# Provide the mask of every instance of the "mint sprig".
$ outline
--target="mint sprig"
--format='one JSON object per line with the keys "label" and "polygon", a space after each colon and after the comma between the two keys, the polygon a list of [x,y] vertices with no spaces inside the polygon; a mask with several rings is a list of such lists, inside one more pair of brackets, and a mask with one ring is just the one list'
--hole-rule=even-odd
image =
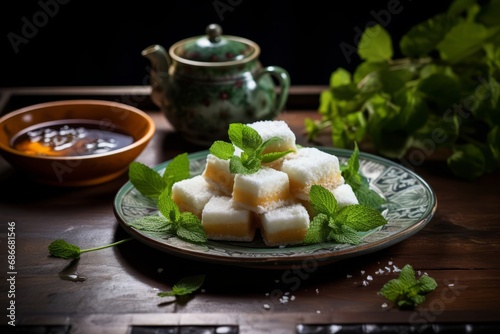
{"label": "mint sprig", "polygon": [[190,177],[189,166],[189,161],[187,153],[182,153],[173,158],[171,162],[166,167],[163,176],[152,168],[139,162],[134,161],[129,166],[129,180],[140,193],[147,197],[157,200],[161,193],[166,190],[168,195],[170,195],[172,186],[176,182]]}
{"label": "mint sprig", "polygon": [[182,239],[195,243],[201,244],[207,242],[207,237],[202,225],[201,221],[197,216],[190,212],[183,212],[181,213],[177,205],[166,190],[158,197],[158,202],[159,216],[148,216],[140,217],[130,222],[129,225],[135,229],[148,232],[159,235],[164,234],[172,234]]}
{"label": "mint sprig", "polygon": [[48,248],[50,255],[60,258],[67,259],[75,259],[79,258],[82,253],[94,251],[103,249],[115,246],[131,240],[134,238],[128,238],[116,242],[101,246],[82,250],[79,246],[69,243],[62,239],[57,239],[49,244]]}
{"label": "mint sprig", "polygon": [[312,244],[332,241],[340,243],[359,244],[362,238],[358,232],[365,232],[380,226],[385,225],[387,221],[378,210],[368,206],[360,204],[347,205],[339,210],[337,201],[334,195],[327,189],[319,185],[312,185],[310,191],[310,202],[315,212],[315,215],[310,224],[304,240],[304,244]]}
{"label": "mint sprig", "polygon": [[341,171],[343,178],[344,176],[345,183],[349,184],[357,198],[359,203],[374,208],[378,209],[387,201],[375,191],[369,187],[368,179],[359,172],[360,163],[359,162],[359,149],[356,141],[353,152],[345,165],[341,165]]}
{"label": "mint sprig", "polygon": [[[277,141],[284,140],[278,137],[272,137],[265,141],[255,129],[247,125],[239,123],[232,123],[229,127],[228,133],[231,143],[220,141],[215,141],[209,149],[210,153],[219,158],[225,160],[229,160],[230,164],[230,172],[233,174],[251,174],[256,172],[261,169],[263,163],[270,163],[294,151],[288,150],[277,152],[263,153],[266,147]],[[234,154],[236,146],[242,150],[239,156]]]}
{"label": "mint sprig", "polygon": [[379,293],[391,301],[395,302],[398,307],[403,308],[411,308],[417,306],[425,301],[425,295],[435,290],[438,286],[436,281],[431,277],[427,275],[423,275],[417,280],[414,270],[411,265],[407,264],[402,269],[398,278],[388,281],[381,289]]}
{"label": "mint sprig", "polygon": [[163,291],[156,294],[160,297],[182,296],[193,293],[200,288],[204,284],[205,275],[196,275],[190,276],[180,279],[177,283],[173,285],[172,290],[168,291]]}
{"label": "mint sprig", "polygon": [[[182,153],[173,158],[172,160],[166,167],[163,175],[146,165],[136,162],[131,162],[129,172],[130,182],[135,186],[137,190],[145,196],[156,200],[158,205],[159,214],[140,217],[130,222],[129,225],[135,229],[148,232],[159,236],[167,234],[175,235],[180,238],[195,243],[203,243],[208,241],[200,219],[190,212],[185,212],[181,213],[177,205],[171,197],[172,193],[172,187],[174,183],[190,177],[188,153]],[[223,147],[220,151],[225,152]]]}

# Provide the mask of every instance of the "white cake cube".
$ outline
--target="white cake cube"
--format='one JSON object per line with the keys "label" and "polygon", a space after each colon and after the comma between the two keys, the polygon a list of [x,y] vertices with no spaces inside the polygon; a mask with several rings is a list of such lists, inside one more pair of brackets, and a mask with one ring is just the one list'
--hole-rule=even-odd
{"label": "white cake cube", "polygon": [[260,216],[260,229],[263,240],[267,246],[279,246],[301,244],[303,241],[309,227],[310,219],[309,215],[305,207],[299,203],[295,203],[290,205],[282,207],[266,212]]}
{"label": "white cake cube", "polygon": [[213,196],[207,203],[202,211],[202,224],[208,239],[213,240],[238,241],[253,241],[255,234],[255,225],[252,220],[252,215],[250,211],[245,209],[234,206],[231,197],[227,196]]}
{"label": "white cake cube", "polygon": [[203,209],[206,203],[214,196],[220,194],[218,190],[209,184],[202,175],[198,175],[191,178],[179,181],[173,184],[172,189],[172,198],[179,208],[181,212],[187,211],[191,212],[200,218]]}
{"label": "white cake cube", "polygon": [[270,144],[264,151],[264,153],[275,152],[290,150],[297,150],[296,141],[296,136],[285,121],[279,120],[265,120],[261,121],[255,121],[257,122],[246,124],[258,132],[261,137],[263,141],[265,141],[273,137],[277,137],[283,139]]}
{"label": "white cake cube", "polygon": [[281,171],[285,172],[288,176],[290,181],[290,191],[292,195],[298,199],[304,200],[308,200],[310,189],[312,185],[319,185],[324,187],[331,191],[345,182],[341,174],[338,158],[334,155],[325,152],[313,147],[302,147],[295,153],[286,156],[281,167]]}
{"label": "white cake cube", "polygon": [[263,167],[257,172],[250,174],[235,174],[232,197],[235,204],[241,207],[257,213],[262,213],[279,207],[288,204],[290,199],[289,184],[289,179],[287,174],[271,168]]}
{"label": "white cake cube", "polygon": [[212,154],[208,154],[205,168],[202,175],[208,183],[217,188],[225,195],[231,195],[233,189],[234,179],[234,174],[230,174],[229,160],[224,160],[217,157]]}
{"label": "white cake cube", "polygon": [[359,204],[358,200],[352,188],[349,184],[345,183],[341,185],[340,185],[336,188],[332,190],[332,192],[337,201],[337,208],[339,209],[349,205],[355,204]]}

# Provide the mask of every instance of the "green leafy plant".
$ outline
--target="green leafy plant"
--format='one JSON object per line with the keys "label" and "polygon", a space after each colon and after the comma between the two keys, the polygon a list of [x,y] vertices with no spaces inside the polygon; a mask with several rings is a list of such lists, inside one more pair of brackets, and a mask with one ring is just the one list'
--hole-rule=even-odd
{"label": "green leafy plant", "polygon": [[192,275],[194,276],[189,276],[181,279],[174,285],[170,291],[163,291],[156,294],[160,297],[181,296],[190,294],[194,292],[200,288],[204,284],[205,275]]}
{"label": "green leafy plant", "polygon": [[355,141],[369,140],[380,154],[389,158],[402,159],[408,157],[409,163],[418,163],[442,147],[449,152],[447,162],[452,173],[458,177],[471,180],[500,168],[500,88],[500,0],[491,0],[481,5],[473,0],[455,0],[445,12],[434,16],[412,27],[398,42],[402,58],[395,58],[394,42],[388,32],[380,24],[367,28],[361,36],[358,46],[358,51],[361,61],[352,74],[340,67],[331,74],[329,89],[322,92],[318,110],[322,117],[318,120],[306,119],[305,126],[309,140],[314,140],[320,132],[330,130],[333,145],[345,148],[352,148]]}
{"label": "green leafy plant", "polygon": [[357,198],[359,203],[376,209],[380,209],[382,205],[387,201],[375,191],[369,187],[368,179],[359,172],[360,163],[359,162],[359,148],[356,141],[355,143],[353,152],[345,165],[341,165],[341,172],[345,182],[350,185]]}
{"label": "green leafy plant", "polygon": [[159,172],[148,166],[138,162],[131,162],[129,170],[129,179],[139,192],[145,196],[156,200],[160,214],[156,214],[140,217],[130,222],[129,225],[138,230],[161,234],[170,234],[175,235],[180,238],[195,243],[203,243],[208,241],[200,219],[195,215],[190,212],[181,212],[176,204],[171,197],[173,183],[190,178],[189,163],[189,159],[187,153],[182,153],[173,158],[171,162],[167,165],[162,176]]}
{"label": "green leafy plant", "polygon": [[[288,150],[279,152],[263,153],[266,147],[273,143],[282,139],[278,137],[272,137],[268,140],[264,141],[258,132],[250,126],[239,123],[232,123],[229,127],[228,133],[231,143],[220,141],[215,141],[211,146],[209,150],[211,154],[221,159],[230,161],[230,172],[234,174],[238,173],[243,174],[249,174],[257,172],[262,166],[262,163],[270,163],[294,151]],[[240,155],[235,155],[235,146],[242,150]]]}
{"label": "green leafy plant", "polygon": [[385,225],[387,221],[378,210],[366,205],[358,204],[354,204],[338,209],[338,204],[336,199],[332,193],[324,187],[317,185],[313,185],[310,190],[310,201],[315,213],[304,239],[304,244],[311,244],[332,241],[340,243],[359,244],[361,240],[361,235],[357,232],[365,232],[380,226]]}
{"label": "green leafy plant", "polygon": [[310,192],[310,201],[314,211],[314,216],[304,240],[304,244],[310,244],[333,241],[340,243],[360,244],[361,236],[359,232],[365,232],[386,224],[387,221],[380,211],[386,200],[369,187],[369,181],[359,171],[359,149],[356,142],[354,149],[346,164],[341,165],[341,172],[346,184],[349,184],[358,199],[359,204],[351,205],[339,209],[337,201],[333,194],[322,186],[316,185],[312,186]]}
{"label": "green leafy plant", "polygon": [[82,250],[79,246],[69,243],[62,239],[57,239],[49,244],[48,248],[50,255],[60,258],[67,259],[75,259],[79,258],[82,253],[94,251],[103,249],[115,246],[131,240],[134,238],[127,238],[116,242],[101,246]]}
{"label": "green leafy plant", "polygon": [[195,243],[203,243],[207,241],[207,238],[200,219],[197,216],[190,212],[181,212],[176,204],[169,195],[167,191],[163,191],[159,198],[158,203],[159,215],[153,215],[141,217],[134,220],[129,223],[130,226],[139,230],[157,233],[172,234],[182,239]]}
{"label": "green leafy plant", "polygon": [[181,180],[186,179],[190,177],[188,153],[183,153],[174,157],[171,162],[167,165],[163,174],[162,175],[150,167],[139,162],[134,161],[129,166],[129,180],[139,192],[145,196],[154,199],[158,199],[161,194],[165,191],[167,196],[171,196],[171,190],[174,183]]}
{"label": "green leafy plant", "polygon": [[395,302],[398,307],[403,308],[411,308],[417,306],[425,301],[425,295],[435,290],[438,286],[436,281],[431,277],[427,275],[423,275],[417,280],[414,270],[411,265],[407,264],[403,268],[400,273],[398,278],[388,281],[381,289],[379,293],[391,301]]}

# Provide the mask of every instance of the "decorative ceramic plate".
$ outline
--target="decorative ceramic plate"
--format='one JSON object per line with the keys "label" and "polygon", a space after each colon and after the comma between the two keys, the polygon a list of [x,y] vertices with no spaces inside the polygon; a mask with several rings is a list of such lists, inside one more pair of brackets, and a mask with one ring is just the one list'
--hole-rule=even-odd
{"label": "decorative ceramic plate", "polygon": [[[375,155],[359,152],[360,171],[369,181],[370,187],[386,198],[383,213],[389,223],[362,236],[362,242],[357,245],[330,243],[281,247],[267,247],[258,236],[251,242],[230,242],[210,241],[202,245],[191,243],[170,235],[160,235],[135,229],[129,226],[130,222],[138,218],[157,213],[156,202],[142,195],[129,181],[117,193],[114,203],[114,212],[122,227],[132,236],[150,246],[168,253],[193,260],[249,267],[268,268],[280,268],[294,265],[315,266],[324,265],[343,259],[374,252],[398,243],[420,231],[433,218],[437,205],[436,196],[426,182],[413,172],[399,164]],[[190,169],[192,176],[201,174],[205,166],[208,150],[188,155],[190,162]],[[318,149],[337,156],[342,166],[352,154],[351,150],[322,147]],[[170,160],[153,167],[161,174]]]}

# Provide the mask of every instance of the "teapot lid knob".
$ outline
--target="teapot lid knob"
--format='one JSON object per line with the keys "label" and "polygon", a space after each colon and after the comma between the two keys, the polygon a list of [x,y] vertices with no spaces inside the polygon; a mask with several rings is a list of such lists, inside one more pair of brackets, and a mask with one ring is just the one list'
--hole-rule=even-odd
{"label": "teapot lid knob", "polygon": [[222,30],[221,26],[217,24],[210,24],[206,29],[206,33],[210,42],[215,43],[219,42],[221,40]]}

